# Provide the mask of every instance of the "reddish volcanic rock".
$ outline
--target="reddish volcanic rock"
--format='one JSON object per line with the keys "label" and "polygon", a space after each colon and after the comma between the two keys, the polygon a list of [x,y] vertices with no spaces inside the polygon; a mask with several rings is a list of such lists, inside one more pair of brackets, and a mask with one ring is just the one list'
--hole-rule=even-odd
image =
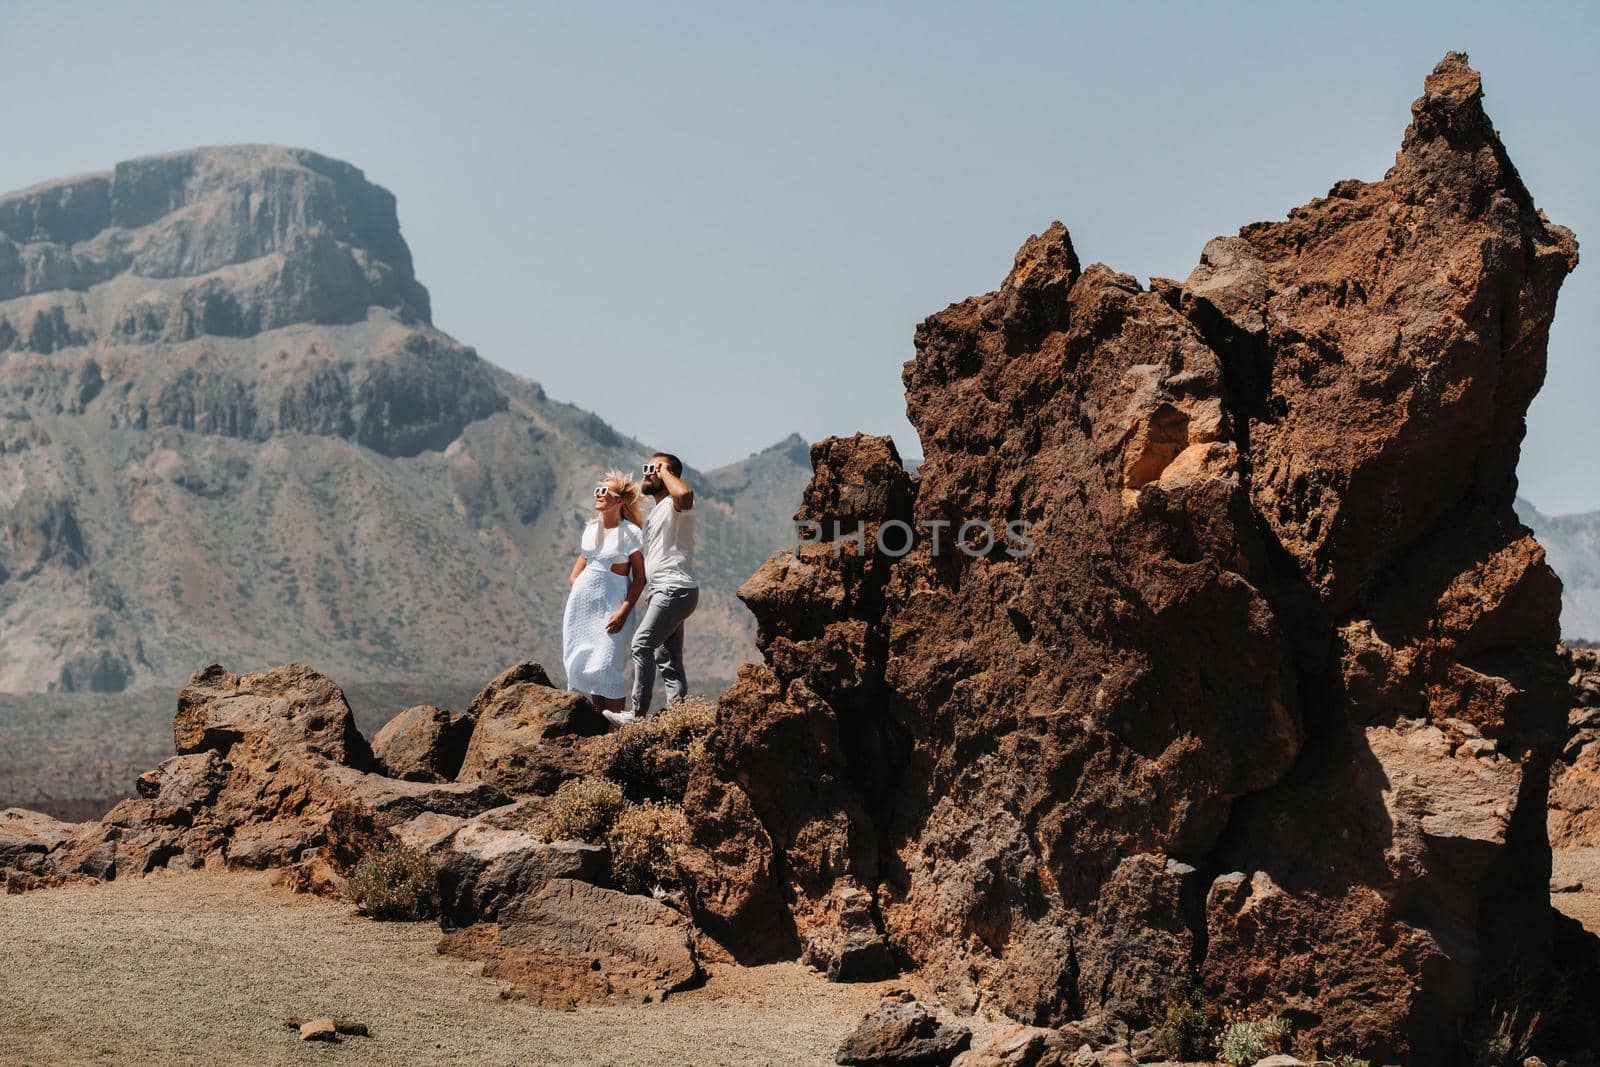
{"label": "reddish volcanic rock", "polygon": [[1524,414],[1541,381],[1558,285],[1576,263],[1576,240],[1536,210],[1482,110],[1478,77],[1453,53],[1431,74],[1393,169],[1378,183],[1345,182],[1288,218],[1212,242],[1187,282],[1152,285],[1079,260],[1059,223],[1025,243],[1000,291],[956,304],[922,324],[904,383],[926,458],[912,478],[886,438],[831,439],[813,448],[814,478],[798,516],[820,539],[774,556],[740,592],[757,617],[765,666],[746,668],[723,699],[709,767],[685,801],[697,847],[736,870],[691,870],[690,900],[704,920],[748,931],[753,900],[782,897],[784,919],[762,918],[759,945],[786,931],[818,965],[865,945],[917,966],[948,1000],[1048,1026],[1099,1014],[1146,1033],[1194,986],[1226,1005],[1291,1018],[1301,1052],[1423,1063],[1452,1060],[1464,1026],[1512,1011],[1534,1047],[1594,1039],[1559,1027],[1558,969],[1594,947],[1559,944],[1547,896],[1546,781],[1565,732],[1565,672],[1556,652],[1559,585],[1511,507]]}
{"label": "reddish volcanic rock", "polygon": [[520,898],[500,915],[497,923],[483,923],[444,935],[437,950],[444,954],[482,962],[484,976],[510,983],[511,995],[549,1007],[566,1009],[613,1000],[656,1002],[702,978],[694,948],[692,928],[682,915],[650,897],[626,894],[566,878],[551,878],[535,893]]}
{"label": "reddish volcanic rock", "polygon": [[1568,716],[1569,733],[1561,760],[1552,767],[1548,822],[1548,829],[1553,847],[1562,849],[1600,846],[1600,653],[1592,649],[1574,649],[1571,654],[1573,673],[1571,679],[1573,701]]}
{"label": "reddish volcanic rock", "polygon": [[453,781],[461,767],[474,727],[471,716],[453,715],[446,709],[430,705],[420,705],[403,710],[382,727],[372,740],[373,755],[388,776],[421,781]]}
{"label": "reddish volcanic rock", "polygon": [[82,876],[104,879],[219,863],[244,869],[296,865],[308,850],[332,844],[329,827],[337,812],[359,810],[364,824],[379,832],[428,812],[464,818],[506,803],[508,796],[491,784],[405,781],[371,773],[373,758],[337,685],[308,667],[292,664],[264,672],[234,675],[215,665],[197,673],[179,695],[174,731],[178,753],[138,779],[137,796],[122,802],[98,822],[79,824],[48,856],[28,861],[25,872],[56,880]]}
{"label": "reddish volcanic rock", "polygon": [[836,1056],[837,1064],[864,1067],[899,1065],[906,1067],[946,1067],[970,1044],[971,1032],[966,1026],[941,1022],[907,992],[884,998],[876,1008],[866,1014],[856,1029],[842,1043]]}
{"label": "reddish volcanic rock", "polygon": [[585,773],[582,739],[606,733],[607,724],[586,697],[573,691],[554,688],[541,665],[528,660],[505,670],[472,700],[465,716],[475,724],[457,775],[459,782],[486,782],[515,794],[552,794],[564,780]]}
{"label": "reddish volcanic rock", "polygon": [[180,694],[174,724],[175,750],[181,755],[212,750],[226,757],[233,746],[241,741],[263,751],[292,747],[363,769],[372,766],[372,752],[357,728],[342,691],[327,678],[303,664],[290,664],[259,673],[234,675],[215,663],[194,675]]}

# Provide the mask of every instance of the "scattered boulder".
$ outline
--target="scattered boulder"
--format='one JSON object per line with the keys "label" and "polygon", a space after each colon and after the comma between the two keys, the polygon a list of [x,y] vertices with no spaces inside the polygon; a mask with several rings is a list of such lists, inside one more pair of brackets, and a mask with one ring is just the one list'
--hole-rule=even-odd
{"label": "scattered boulder", "polygon": [[305,1021],[298,1027],[299,1036],[302,1041],[313,1041],[336,1042],[338,1038],[338,1033],[334,1020],[330,1017],[319,1017]]}
{"label": "scattered boulder", "polygon": [[173,731],[178,755],[213,751],[226,758],[234,745],[244,742],[259,752],[299,749],[358,769],[372,769],[372,751],[359,731],[342,691],[324,676],[303,664],[288,664],[264,672],[235,675],[216,663],[195,674],[180,693]]}
{"label": "scattered boulder", "polygon": [[823,972],[833,982],[879,979],[896,971],[893,954],[874,918],[874,903],[870,892],[849,880],[840,880],[822,904],[822,911],[830,913],[825,920],[814,923],[805,941],[801,958],[803,962]]}
{"label": "scattered boulder", "polygon": [[383,773],[395,778],[431,782],[454,781],[460,770],[474,729],[474,719],[468,714],[453,715],[446,709],[431,705],[420,705],[403,710],[382,727],[372,741],[372,749]]}
{"label": "scattered boulder", "polygon": [[983,1047],[964,1052],[953,1061],[954,1067],[1066,1067],[1074,1062],[1078,1045],[1071,1042],[1058,1030],[1014,1024],[999,1029]]}
{"label": "scattered boulder", "polygon": [[381,775],[357,772],[350,768],[317,763],[325,794],[335,802],[358,803],[372,811],[379,826],[387,828],[428,813],[468,817],[505,805],[510,799],[506,792],[494,785],[483,781],[429,782],[393,779]]}
{"label": "scattered boulder", "polygon": [[312,1019],[297,1017],[291,1017],[284,1022],[286,1027],[298,1032],[304,1027],[313,1023],[331,1022],[335,1032],[339,1035],[371,1037],[370,1030],[366,1024],[352,1019],[332,1017],[319,1017]]}
{"label": "scattered boulder", "polygon": [[151,802],[155,811],[167,817],[175,816],[181,811],[192,817],[198,810],[213,803],[226,781],[230,766],[218,752],[209,750],[171,757],[138,778],[135,784],[136,795]]}
{"label": "scattered boulder", "polygon": [[585,768],[580,739],[604,734],[608,726],[586,697],[573,691],[554,688],[541,665],[528,661],[507,669],[474,698],[466,714],[476,723],[457,778],[461,782],[484,781],[513,794],[551,794],[564,780],[581,775]]}
{"label": "scattered boulder", "polygon": [[307,856],[330,843],[327,827],[339,809],[359,809],[370,831],[383,831],[427,813],[463,820],[510,801],[504,792],[487,782],[429,782],[394,779],[370,771],[375,763],[338,686],[309,668],[292,664],[262,672],[235,675],[216,665],[197,673],[179,695],[173,731],[179,753],[138,778],[135,796],[121,802],[97,822],[68,826],[33,815],[0,821],[0,870],[9,870],[6,884],[24,887],[73,878],[107,879],[159,869],[189,869],[215,862],[243,868],[294,868],[284,882],[298,888],[334,892],[353,858]]}
{"label": "scattered boulder", "polygon": [[842,1043],[836,1055],[836,1063],[843,1065],[904,1065],[908,1067],[946,1067],[971,1044],[971,1030],[965,1026],[941,1022],[907,992],[884,998]]}
{"label": "scattered boulder", "polygon": [[535,1002],[541,1006],[565,1009],[614,1000],[656,1002],[702,978],[690,923],[682,914],[649,897],[627,894],[569,879],[553,878],[535,894],[519,898],[501,911],[498,920],[446,933],[439,944],[440,953],[483,962],[483,975],[510,984],[506,995]]}
{"label": "scattered boulder", "polygon": [[59,878],[57,867],[50,855],[83,831],[82,825],[63,822],[38,812],[17,808],[8,808],[0,812],[0,892],[25,890],[50,884]]}
{"label": "scattered boulder", "polygon": [[448,922],[464,926],[497,919],[504,908],[522,898],[533,894],[551,881],[559,878],[604,886],[611,868],[605,848],[580,841],[545,841],[526,831],[499,828],[480,820],[463,823],[448,839],[436,848],[443,915]]}
{"label": "scattered boulder", "polygon": [[43,856],[70,839],[78,828],[76,824],[66,823],[38,812],[19,808],[7,808],[0,812],[0,868],[15,866],[29,856]]}

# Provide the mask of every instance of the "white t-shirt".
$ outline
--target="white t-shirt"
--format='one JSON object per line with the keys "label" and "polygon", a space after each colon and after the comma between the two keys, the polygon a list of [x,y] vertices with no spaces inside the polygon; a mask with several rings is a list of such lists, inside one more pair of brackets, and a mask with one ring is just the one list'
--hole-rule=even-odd
{"label": "white t-shirt", "polygon": [[600,520],[591,520],[586,525],[581,539],[580,552],[592,565],[605,566],[626,562],[632,552],[641,550],[643,546],[643,535],[639,527],[625,519],[621,519],[616,527],[606,530]]}
{"label": "white t-shirt", "polygon": [[645,570],[647,582],[656,589],[698,587],[692,575],[695,534],[694,510],[680,511],[676,509],[670,496],[664,496],[655,503],[645,521],[644,542]]}

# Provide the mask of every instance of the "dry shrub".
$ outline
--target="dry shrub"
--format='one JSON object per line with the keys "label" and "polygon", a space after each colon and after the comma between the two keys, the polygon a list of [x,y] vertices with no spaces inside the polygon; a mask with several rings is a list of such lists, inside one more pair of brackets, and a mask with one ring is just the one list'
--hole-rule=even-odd
{"label": "dry shrub", "polygon": [[439,913],[440,899],[437,871],[427,858],[414,850],[391,842],[363,856],[357,863],[346,887],[346,895],[356,906],[360,913],[379,920],[416,921],[436,918]]}
{"label": "dry shrub", "polygon": [[1215,1009],[1206,1001],[1199,990],[1194,990],[1187,999],[1174,1002],[1167,1007],[1164,1024],[1160,1029],[1159,1036],[1163,1050],[1172,1059],[1185,1062],[1210,1059],[1215,1050],[1217,1018]]}
{"label": "dry shrub", "polygon": [[613,821],[608,841],[611,854],[613,882],[625,892],[646,893],[657,887],[670,889],[680,886],[678,857],[689,842],[689,827],[680,807],[652,802],[627,806]]}
{"label": "dry shrub", "polygon": [[351,801],[342,801],[332,808],[326,827],[323,855],[338,873],[347,874],[354,870],[362,859],[390,842],[392,838],[388,831],[376,826],[373,812],[364,804]]}
{"label": "dry shrub", "polygon": [[545,834],[551,840],[571,839],[596,844],[603,844],[625,802],[622,788],[617,783],[593,775],[564,781],[551,799],[545,818]]}
{"label": "dry shrub", "polygon": [[681,803],[693,766],[704,757],[705,739],[716,726],[716,704],[702,697],[691,697],[672,703],[657,716],[645,719],[593,742],[590,747],[589,772],[619,783],[628,799],[635,802],[654,801]]}

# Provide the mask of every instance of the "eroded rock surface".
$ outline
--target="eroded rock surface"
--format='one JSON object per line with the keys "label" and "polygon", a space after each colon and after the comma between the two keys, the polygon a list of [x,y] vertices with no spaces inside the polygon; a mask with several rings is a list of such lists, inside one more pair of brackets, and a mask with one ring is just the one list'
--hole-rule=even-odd
{"label": "eroded rock surface", "polygon": [[329,823],[338,809],[355,810],[377,832],[427,814],[462,819],[507,803],[508,795],[487,782],[443,783],[400,780],[373,773],[374,759],[338,686],[305,665],[291,664],[263,672],[234,675],[216,664],[197,673],[180,693],[173,725],[177,754],[138,778],[136,793],[97,822],[77,824],[43,856],[15,866],[39,883],[83,876],[103,879],[214,864],[253,869],[293,866],[327,843]]}
{"label": "eroded rock surface", "polygon": [[1568,715],[1569,734],[1560,760],[1552,768],[1548,827],[1552,845],[1556,848],[1600,847],[1600,651],[1592,649],[1574,649],[1571,654],[1573,673],[1571,678],[1573,703]]}
{"label": "eroded rock surface", "polygon": [[493,922],[446,934],[438,947],[441,953],[484,962],[483,975],[508,983],[518,995],[546,1007],[567,1008],[609,1000],[658,1001],[702,977],[688,918],[650,897],[631,895],[569,879],[552,879],[536,893],[522,898]]}
{"label": "eroded rock surface", "polygon": [[462,782],[483,781],[516,793],[552,793],[565,779],[583,773],[582,738],[605,734],[608,725],[585,696],[570,690],[554,688],[541,665],[528,661],[506,669],[474,699],[466,714],[476,723],[457,777]]}
{"label": "eroded rock surface", "polygon": [[1224,1004],[1291,1018],[1302,1052],[1443,1063],[1459,1052],[1461,1026],[1513,1011],[1532,1045],[1575,1049],[1594,1039],[1580,1009],[1559,1009],[1561,941],[1547,898],[1546,780],[1566,733],[1566,669],[1556,654],[1559,585],[1512,505],[1524,414],[1541,381],[1557,289],[1578,258],[1574,236],[1539,213],[1482,109],[1479,76],[1452,52],[1428,78],[1394,165],[1380,182],[1340,181],[1327,197],[1209,245],[1188,281],[1139,283],[1100,264],[1083,267],[1059,223],[1026,242],[999,291],[954,305],[923,323],[903,377],[926,459],[913,478],[887,438],[832,439],[813,448],[814,477],[799,514],[819,540],[773,557],[740,591],[757,618],[765,664],[745,669],[723,699],[708,781],[692,784],[687,805],[701,854],[730,857],[696,905],[706,922],[727,922],[776,894],[784,919],[732,924],[734,949],[756,956],[787,928],[807,956],[826,962],[831,946],[873,944],[919,968],[954,1005],[985,1004],[1021,1022],[1050,1026],[1105,1012],[1147,1041],[1165,1008],[1198,986]]}
{"label": "eroded rock surface", "polygon": [[386,774],[393,777],[424,781],[452,781],[459,772],[475,725],[469,715],[453,715],[446,709],[430,705],[418,705],[402,711],[382,727],[373,739],[372,746],[375,757]]}
{"label": "eroded rock surface", "polygon": [[971,1042],[971,1032],[967,1027],[941,1021],[907,992],[885,998],[864,1017],[856,1029],[843,1042],[836,1056],[836,1063],[858,1067],[873,1067],[877,1065],[903,1065],[907,1067],[947,1067]]}

